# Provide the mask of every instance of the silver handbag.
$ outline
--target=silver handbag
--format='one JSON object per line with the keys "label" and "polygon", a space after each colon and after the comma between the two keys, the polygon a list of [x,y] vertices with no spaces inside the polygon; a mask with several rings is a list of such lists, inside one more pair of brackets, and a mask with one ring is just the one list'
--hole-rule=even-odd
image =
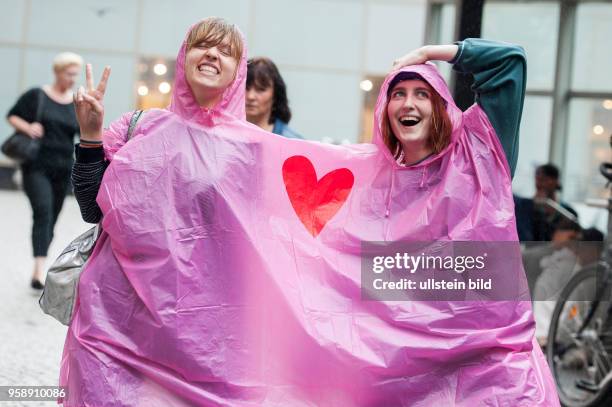
{"label": "silver handbag", "polygon": [[[85,264],[93,251],[101,230],[102,225],[98,224],[76,238],[66,247],[48,270],[43,292],[39,300],[39,304],[43,312],[53,317],[63,324],[68,326],[71,321],[76,300],[79,278]],[[128,129],[127,142],[131,139],[134,128],[143,111],[139,110],[133,113]]]}
{"label": "silver handbag", "polygon": [[69,325],[72,315],[76,299],[76,295],[80,274],[86,262],[92,253],[101,229],[99,224],[85,232],[72,241],[63,251],[50,268],[47,273],[44,290],[39,300],[39,305],[46,314],[50,315],[65,325]]}

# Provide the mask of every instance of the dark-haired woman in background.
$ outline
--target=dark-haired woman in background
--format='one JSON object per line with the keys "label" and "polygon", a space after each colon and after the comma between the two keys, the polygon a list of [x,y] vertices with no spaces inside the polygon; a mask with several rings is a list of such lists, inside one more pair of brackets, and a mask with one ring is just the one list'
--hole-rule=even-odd
{"label": "dark-haired woman in background", "polygon": [[285,83],[277,67],[270,59],[263,57],[257,57],[249,60],[248,62],[246,102],[246,113],[248,121],[267,131],[289,138],[296,138],[301,139],[304,138],[287,126],[291,118],[291,111],[288,104],[287,92]]}

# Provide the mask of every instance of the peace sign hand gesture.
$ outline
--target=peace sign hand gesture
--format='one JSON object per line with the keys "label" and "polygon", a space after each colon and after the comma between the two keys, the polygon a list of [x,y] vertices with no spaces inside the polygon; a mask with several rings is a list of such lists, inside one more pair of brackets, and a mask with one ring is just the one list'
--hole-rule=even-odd
{"label": "peace sign hand gesture", "polygon": [[97,87],[94,88],[93,74],[91,64],[86,64],[86,81],[87,91],[81,85],[74,97],[77,120],[80,126],[80,130],[81,138],[93,141],[101,141],[104,112],[103,100],[110,72],[110,66],[105,67],[103,74]]}

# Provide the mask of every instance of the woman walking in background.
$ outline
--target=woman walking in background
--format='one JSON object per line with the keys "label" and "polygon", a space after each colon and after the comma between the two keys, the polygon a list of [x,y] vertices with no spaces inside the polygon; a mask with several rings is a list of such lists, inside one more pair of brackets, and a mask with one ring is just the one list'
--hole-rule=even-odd
{"label": "woman walking in background", "polygon": [[53,61],[55,80],[53,84],[30,89],[23,94],[7,114],[7,120],[16,130],[33,138],[41,138],[41,146],[37,157],[21,165],[24,189],[32,208],[33,216],[32,237],[34,268],[31,280],[31,288],[42,289],[43,271],[48,249],[53,237],[54,227],[61,209],[70,184],[70,173],[73,162],[73,140],[79,130],[74,108],[72,90],[82,65],[82,57],[73,53],[66,52],[56,56]]}

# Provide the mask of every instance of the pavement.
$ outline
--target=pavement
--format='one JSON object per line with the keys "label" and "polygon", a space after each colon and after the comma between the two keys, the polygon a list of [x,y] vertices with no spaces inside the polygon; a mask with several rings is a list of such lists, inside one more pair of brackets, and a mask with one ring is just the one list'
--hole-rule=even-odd
{"label": "pavement", "polygon": [[[0,386],[58,386],[59,370],[63,346],[67,328],[49,316],[43,314],[38,304],[40,292],[30,288],[29,284],[33,265],[31,242],[31,210],[27,199],[22,191],[8,191],[0,190],[0,256],[2,266],[0,270]],[[82,221],[76,201],[73,196],[68,196],[55,228],[55,236],[49,251],[48,266],[56,258],[64,247],[75,237],[91,226]],[[39,401],[15,402],[0,401],[0,407],[11,406],[57,406],[57,402],[51,401],[43,402]]]}

